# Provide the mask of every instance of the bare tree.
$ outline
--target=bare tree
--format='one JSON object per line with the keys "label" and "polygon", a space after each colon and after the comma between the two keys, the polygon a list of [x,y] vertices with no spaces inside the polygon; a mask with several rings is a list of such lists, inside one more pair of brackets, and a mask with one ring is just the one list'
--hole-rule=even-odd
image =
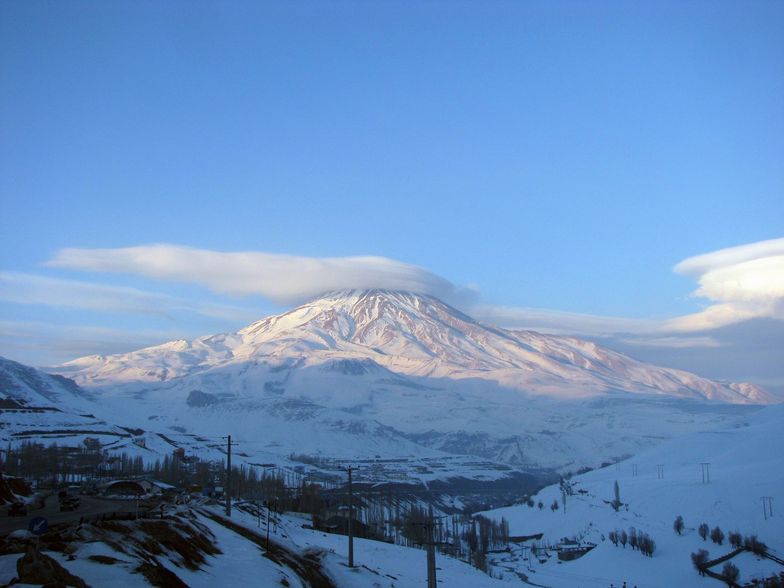
{"label": "bare tree", "polygon": [[678,515],[673,524],[673,528],[678,535],[681,535],[684,527],[684,523],[682,515]]}
{"label": "bare tree", "polygon": [[612,504],[615,511],[618,511],[622,503],[620,499],[619,486],[617,480],[614,483],[614,498]]}
{"label": "bare tree", "polygon": [[711,531],[710,536],[713,542],[719,544],[717,545],[722,545],[724,540],[725,536],[724,532],[719,528],[721,527],[715,526]]}
{"label": "bare tree", "polygon": [[698,529],[698,532],[701,538],[705,541],[709,533],[709,526],[705,523],[701,523]]}
{"label": "bare tree", "polygon": [[701,549],[696,552],[691,554],[691,558],[693,563],[695,567],[698,571],[701,576],[705,576],[705,565],[709,560],[709,554],[705,549]]}
{"label": "bare tree", "polygon": [[724,581],[731,587],[735,583],[739,576],[739,569],[735,565],[730,562],[726,562],[722,569],[722,576]]}

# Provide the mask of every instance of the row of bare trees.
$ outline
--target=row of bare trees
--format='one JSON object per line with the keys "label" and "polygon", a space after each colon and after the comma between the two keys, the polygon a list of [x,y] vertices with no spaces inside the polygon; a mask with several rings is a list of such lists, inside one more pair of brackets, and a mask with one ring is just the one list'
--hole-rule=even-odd
{"label": "row of bare trees", "polygon": [[645,556],[652,557],[656,547],[655,541],[646,533],[639,531],[634,527],[630,527],[628,534],[625,530],[614,530],[609,532],[608,537],[616,547],[620,544],[623,548],[628,543],[633,550],[637,550]]}

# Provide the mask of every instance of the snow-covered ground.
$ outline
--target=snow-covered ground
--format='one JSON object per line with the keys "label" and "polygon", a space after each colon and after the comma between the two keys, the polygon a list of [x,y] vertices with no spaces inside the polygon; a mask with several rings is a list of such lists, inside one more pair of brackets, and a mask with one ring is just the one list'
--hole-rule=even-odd
{"label": "snow-covered ground", "polygon": [[[698,577],[689,554],[705,548],[713,559],[733,550],[726,539],[721,546],[699,537],[697,529],[701,523],[720,527],[726,534],[738,530],[744,535],[756,534],[780,558],[784,553],[784,518],[780,506],[784,501],[784,429],[784,406],[774,406],[765,409],[735,427],[685,436],[642,453],[629,460],[572,478],[574,494],[567,497],[565,513],[563,508],[561,488],[557,485],[544,488],[533,500],[543,502],[544,509],[522,505],[485,512],[486,517],[508,519],[512,536],[544,535],[537,544],[557,544],[564,538],[574,537],[598,545],[577,561],[559,563],[554,554],[544,563],[532,557],[530,566],[524,559],[522,545],[509,553],[495,555],[494,562],[499,569],[517,569],[528,575],[532,582],[555,587],[606,587],[613,583],[617,588],[626,580],[628,587],[721,586],[715,579]],[[608,539],[608,532],[616,529],[628,531],[630,527],[647,534],[656,541],[656,550],[650,559],[628,547],[614,546]],[[740,581],[746,581],[784,571],[784,567],[744,552],[732,561],[740,570]],[[684,518],[685,528],[681,537],[673,531],[673,522],[679,514]],[[617,513],[611,505],[617,480],[622,505]],[[765,515],[762,496],[772,497],[773,517]],[[703,483],[701,463],[710,463],[710,483]],[[554,513],[549,507],[557,499],[560,507]]]}

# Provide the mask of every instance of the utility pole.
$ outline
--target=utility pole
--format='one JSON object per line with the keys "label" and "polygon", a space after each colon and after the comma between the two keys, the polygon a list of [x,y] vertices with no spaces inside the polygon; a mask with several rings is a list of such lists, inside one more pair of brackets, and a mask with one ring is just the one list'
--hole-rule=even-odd
{"label": "utility pole", "polygon": [[706,462],[700,463],[702,470],[702,484],[710,484],[710,463]]}
{"label": "utility pole", "polygon": [[563,510],[565,516],[566,514],[566,491],[564,487],[562,486],[561,490],[562,496]]}
{"label": "utility pole", "polygon": [[637,468],[637,464],[632,464],[632,473],[633,477],[636,477],[638,472]]}
{"label": "utility pole", "polygon": [[765,520],[773,517],[772,504],[773,497],[769,496],[762,496],[763,511]]}
{"label": "utility pole", "polygon": [[428,579],[427,588],[437,588],[436,573],[435,543],[434,530],[435,525],[432,504],[429,508],[429,521],[426,528],[427,530],[427,565]]}
{"label": "utility pole", "polygon": [[413,523],[424,528],[424,538],[423,543],[426,547],[427,567],[427,588],[437,588],[436,569],[436,538],[434,533],[436,525],[432,504],[429,508],[429,513],[428,522],[422,523]]}
{"label": "utility pole", "polygon": [[348,475],[349,512],[348,523],[348,565],[350,568],[354,568],[353,545],[353,523],[354,511],[352,477],[352,471],[358,468],[349,465],[347,469]]}
{"label": "utility pole", "polygon": [[664,479],[664,464],[657,464],[657,475],[658,479]]}
{"label": "utility pole", "polygon": [[270,512],[270,507],[269,502],[265,501],[266,509],[267,507],[266,526],[266,537],[265,548],[268,552],[269,550],[269,534]]}
{"label": "utility pole", "polygon": [[222,438],[227,439],[227,458],[226,479],[225,488],[226,502],[225,513],[227,517],[231,517],[231,450],[232,446],[237,444],[232,442],[231,434]]}

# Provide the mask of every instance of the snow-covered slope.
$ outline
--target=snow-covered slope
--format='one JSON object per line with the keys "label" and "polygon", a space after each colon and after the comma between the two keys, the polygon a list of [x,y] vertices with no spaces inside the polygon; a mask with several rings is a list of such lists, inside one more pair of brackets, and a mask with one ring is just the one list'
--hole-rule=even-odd
{"label": "snow-covered slope", "polygon": [[[733,551],[727,540],[721,545],[700,538],[696,529],[703,523],[721,528],[726,535],[736,530],[745,535],[755,534],[781,558],[784,554],[784,526],[775,505],[784,501],[784,457],[780,450],[784,443],[784,405],[769,407],[729,427],[688,435],[641,453],[626,461],[572,478],[573,495],[567,497],[564,512],[562,491],[558,485],[544,488],[533,500],[545,504],[543,509],[522,505],[489,511],[484,515],[509,521],[511,535],[528,536],[544,533],[537,545],[555,545],[564,538],[575,537],[598,544],[596,548],[576,561],[559,563],[554,555],[542,563],[535,558],[529,564],[523,560],[521,548],[495,559],[499,569],[519,569],[537,583],[555,587],[580,585],[590,587],[620,586],[624,580],[630,587],[719,585],[714,579],[698,577],[689,554],[705,548],[713,558]],[[609,531],[616,529],[628,531],[630,527],[651,536],[658,546],[651,559],[630,548],[615,547],[607,538]],[[740,568],[742,581],[765,577],[784,570],[772,561],[758,559],[749,554],[742,554],[733,562]],[[674,532],[673,523],[678,514],[683,517],[686,527],[681,536]],[[617,512],[611,506],[616,480],[622,505]],[[772,497],[773,515],[762,505],[763,496]],[[557,500],[560,507],[554,512],[548,507]],[[704,476],[701,464],[710,464]]]}
{"label": "snow-covered slope", "polygon": [[58,375],[52,375],[22,364],[0,357],[0,399],[21,406],[51,406],[59,404],[86,406],[93,396],[81,388],[72,380]]}

